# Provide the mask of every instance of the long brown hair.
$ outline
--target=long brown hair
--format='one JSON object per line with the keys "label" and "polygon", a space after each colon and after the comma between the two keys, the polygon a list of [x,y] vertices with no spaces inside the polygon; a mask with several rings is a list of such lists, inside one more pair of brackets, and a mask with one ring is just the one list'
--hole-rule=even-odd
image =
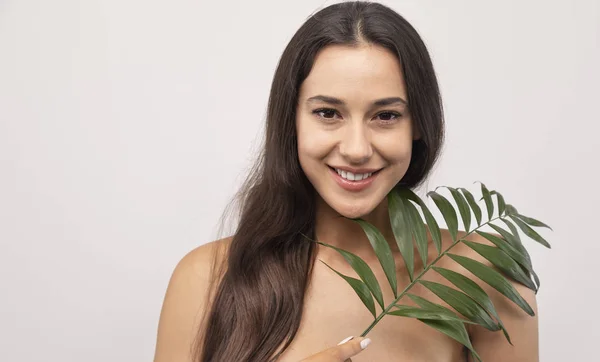
{"label": "long brown hair", "polygon": [[[379,45],[397,54],[405,80],[409,107],[414,124],[421,137],[414,142],[411,163],[399,185],[414,188],[423,182],[438,157],[444,136],[442,104],[436,77],[428,51],[419,34],[403,17],[388,7],[375,2],[353,1],[331,5],[311,15],[290,40],[279,61],[271,87],[266,118],[266,133],[262,150],[244,185],[238,195],[240,202],[239,223],[230,244],[222,276],[216,286],[214,299],[206,315],[205,329],[199,332],[195,347],[194,361],[205,362],[271,361],[287,348],[297,333],[302,316],[304,297],[314,262],[316,249],[313,243],[301,238],[301,233],[314,239],[316,192],[301,169],[298,159],[297,140],[295,121],[299,87],[311,70],[316,54],[325,46],[335,44],[354,46],[366,43]],[[278,350],[282,342],[286,343]]]}

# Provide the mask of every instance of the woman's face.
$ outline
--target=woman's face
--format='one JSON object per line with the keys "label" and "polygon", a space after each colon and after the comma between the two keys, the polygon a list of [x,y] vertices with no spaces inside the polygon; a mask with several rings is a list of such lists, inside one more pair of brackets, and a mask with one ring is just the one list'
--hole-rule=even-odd
{"label": "woman's face", "polygon": [[399,62],[395,55],[384,48],[376,45],[366,45],[356,48],[338,45],[331,45],[321,50],[317,56],[310,73],[300,87],[296,116],[299,160],[304,172],[322,199],[333,209],[342,215],[351,218],[361,217],[373,211],[385,198],[387,194],[400,180],[407,171],[411,157],[413,134],[412,123],[408,108],[403,76]]}

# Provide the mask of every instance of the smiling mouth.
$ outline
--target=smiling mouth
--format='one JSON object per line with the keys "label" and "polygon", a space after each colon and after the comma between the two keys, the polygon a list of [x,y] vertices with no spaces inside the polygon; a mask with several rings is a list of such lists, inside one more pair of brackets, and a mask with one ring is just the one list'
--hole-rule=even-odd
{"label": "smiling mouth", "polygon": [[363,181],[372,177],[381,171],[381,169],[373,172],[365,173],[354,173],[347,171],[328,166],[332,171],[336,172],[339,176],[345,180],[353,182]]}

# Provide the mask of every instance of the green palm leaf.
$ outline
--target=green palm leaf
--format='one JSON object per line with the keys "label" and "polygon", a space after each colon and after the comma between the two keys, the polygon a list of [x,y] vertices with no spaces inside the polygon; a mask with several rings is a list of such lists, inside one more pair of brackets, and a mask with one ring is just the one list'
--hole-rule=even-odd
{"label": "green palm leaf", "polygon": [[511,204],[507,204],[506,207],[506,211],[507,215],[517,215],[518,213],[517,209],[512,205]]}
{"label": "green palm leaf", "polygon": [[518,236],[519,235],[515,236],[510,232],[497,225],[490,223],[489,226],[495,230],[498,234],[514,248],[516,249],[522,254],[530,258],[520,239]]}
{"label": "green palm leaf", "polygon": [[536,285],[531,280],[527,274],[523,271],[522,267],[507,254],[499,248],[468,241],[462,241],[468,246],[489,261],[498,268],[505,274],[514,280],[524,285],[533,291],[537,291]]}
{"label": "green palm leaf", "polygon": [[[333,270],[350,285],[376,320],[360,335],[365,336],[385,315],[392,315],[414,318],[460,342],[468,348],[476,359],[481,360],[473,348],[464,323],[478,324],[493,331],[502,330],[508,342],[512,344],[509,336],[489,296],[476,282],[458,272],[435,266],[438,261],[447,256],[510,300],[530,315],[534,315],[533,309],[517,291],[509,278],[535,290],[540,287],[539,280],[533,269],[531,259],[521,240],[519,230],[529,237],[544,245],[550,246],[532,227],[549,227],[536,219],[521,215],[513,205],[506,203],[503,196],[495,190],[490,191],[481,183],[482,198],[485,202],[488,220],[483,222],[481,209],[472,194],[467,189],[448,187],[462,220],[466,234],[458,239],[459,222],[456,209],[447,198],[434,191],[428,193],[440,211],[453,241],[442,251],[442,234],[435,219],[423,201],[411,189],[397,187],[388,194],[388,206],[390,221],[395,240],[407,267],[410,283],[398,294],[395,265],[390,246],[381,232],[363,219],[349,219],[357,222],[366,234],[393,291],[395,299],[386,306],[383,299],[380,285],[369,265],[353,254],[323,243],[339,252],[361,279],[356,279]],[[463,243],[489,261],[494,266],[489,266],[465,256],[449,253],[458,243]],[[417,283],[424,286],[456,311],[409,293]],[[422,279],[431,268],[456,288]],[[427,265],[428,250],[427,229],[439,254]],[[424,265],[423,270],[415,274],[413,237]],[[475,232],[495,245],[493,246],[463,239]],[[399,305],[398,301],[404,296],[409,296],[419,307]],[[478,229],[489,225],[499,234],[491,234]],[[498,215],[494,217],[493,195],[496,195]],[[471,210],[477,222],[475,229],[471,231]],[[493,224],[498,219],[505,223],[509,230]],[[375,310],[375,300],[383,309],[378,316]],[[419,213],[418,207],[422,209],[423,215]]]}
{"label": "green palm leaf", "polygon": [[428,252],[428,243],[425,226],[418,211],[411,201],[407,199],[403,199],[402,202],[403,202],[408,215],[412,226],[411,230],[413,235],[420,255],[424,266],[427,264]]}
{"label": "green palm leaf", "polygon": [[487,188],[483,183],[480,183],[481,185],[482,198],[483,198],[485,202],[488,215],[488,220],[491,220],[492,216],[493,216],[494,206],[491,196],[490,192]]}
{"label": "green palm leaf", "polygon": [[479,285],[463,275],[454,271],[445,268],[433,267],[434,270],[445,278],[472,298],[492,316],[496,319],[506,338],[509,343],[512,344],[510,337],[501,320],[489,296]]}
{"label": "green palm leaf", "polygon": [[458,223],[457,219],[457,215],[452,205],[445,197],[434,191],[430,191],[427,195],[431,197],[434,201],[436,205],[441,212],[443,217],[446,222],[449,231],[452,237],[453,241],[457,240]]}
{"label": "green palm leaf", "polygon": [[459,188],[459,190],[463,193],[476,218],[478,227],[480,224],[481,226],[482,214],[481,210],[473,195],[467,189],[463,188]]}
{"label": "green palm leaf", "polygon": [[521,214],[516,214],[518,215],[514,215],[526,223],[531,226],[538,227],[543,227],[553,230],[551,227],[544,223],[535,219]]}
{"label": "green palm leaf", "polygon": [[388,196],[388,208],[390,221],[395,240],[406,266],[410,280],[413,281],[414,265],[414,247],[413,247],[409,216],[403,201],[396,191],[392,191]]}
{"label": "green palm leaf", "polygon": [[370,292],[368,286],[360,280],[341,274],[324,262],[320,261],[345,280],[354,290],[368,310],[370,311],[374,318],[376,318],[376,312],[373,297]]}
{"label": "green palm leaf", "polygon": [[382,292],[379,284],[371,268],[360,258],[354,254],[331,245],[317,241],[318,244],[334,249],[343,256],[346,261],[347,261],[370,291],[382,309],[385,309]]}
{"label": "green palm leaf", "polygon": [[402,188],[397,191],[399,195],[403,198],[410,200],[414,202],[420,206],[426,221],[430,233],[438,254],[442,253],[441,252],[441,232],[438,224],[431,212],[421,198],[420,198],[411,190],[407,188]]}
{"label": "green palm leaf", "polygon": [[[450,313],[456,315],[455,312],[454,312],[447,308],[439,304],[431,302],[424,298],[417,295],[411,294],[410,293],[406,295],[412,300],[419,306],[424,309],[426,309],[440,312],[445,313]],[[469,323],[474,324],[473,322],[469,321],[468,320]]]}
{"label": "green palm leaf", "polygon": [[458,312],[463,315],[468,319],[476,323],[481,325],[487,329],[493,331],[500,330],[499,326],[483,308],[470,297],[464,293],[451,288],[445,285],[429,281],[421,280],[419,282],[447,303]]}
{"label": "green palm leaf", "polygon": [[477,233],[493,243],[500,249],[526,269],[528,272],[532,272],[532,266],[531,261],[528,256],[524,254],[504,239],[502,239],[494,235],[481,231],[476,231]]}
{"label": "green palm leaf", "polygon": [[538,290],[541,286],[539,278],[535,271],[534,271],[530,255],[525,248],[520,240],[516,227],[512,226],[517,234],[516,236],[510,232],[498,226],[493,224],[489,224],[490,228],[491,227],[497,232],[516,249],[519,253],[523,255],[527,261],[527,271],[532,274],[536,285]]}
{"label": "green palm leaf", "polygon": [[551,248],[550,244],[538,233],[534,230],[528,225],[520,219],[514,215],[510,215],[510,217],[517,225],[523,232],[527,236],[548,248]]}
{"label": "green palm leaf", "polygon": [[476,357],[478,361],[482,361],[480,357],[476,352],[471,343],[469,336],[463,323],[455,321],[435,320],[419,319],[420,321],[433,328],[441,332],[454,339],[469,349],[472,354]]}
{"label": "green palm leaf", "polygon": [[536,315],[531,307],[522,297],[508,280],[498,272],[487,266],[479,262],[466,257],[450,253],[446,254],[480,279],[504,295],[531,316]]}
{"label": "green palm leaf", "polygon": [[493,189],[490,193],[491,195],[495,195],[497,196],[498,208],[499,216],[503,216],[501,215],[505,212],[506,206],[506,204],[503,196],[498,192],[494,190]]}
{"label": "green palm leaf", "polygon": [[369,223],[363,220],[357,219],[356,221],[362,228],[367,236],[368,239],[376,254],[378,259],[389,282],[395,297],[397,297],[397,281],[395,264],[391,249],[387,241],[378,229]]}
{"label": "green palm leaf", "polygon": [[466,200],[462,194],[458,190],[454,188],[448,187],[451,193],[451,194],[457,205],[462,218],[464,227],[465,227],[465,231],[469,231],[470,227],[471,217],[471,211]]}
{"label": "green palm leaf", "polygon": [[402,305],[395,305],[399,309],[386,313],[390,315],[408,317],[420,319],[444,320],[453,321],[457,321],[465,323],[470,323],[470,321],[461,318],[457,315],[449,310],[445,311],[435,310],[429,310],[410,306]]}
{"label": "green palm leaf", "polygon": [[[419,319],[420,321],[458,341],[466,347],[481,361],[481,360],[474,350],[467,332],[464,323],[474,323],[472,322],[446,321],[452,323],[448,324],[435,324],[425,323],[426,319]],[[421,297],[411,294],[407,294],[414,302],[422,308],[447,314],[456,315],[456,314],[447,308],[438,304],[429,301]]]}
{"label": "green palm leaf", "polygon": [[500,218],[501,221],[505,223],[510,230],[515,239],[516,240],[520,243],[519,244],[523,245],[517,228],[511,221],[506,218],[502,217],[504,218]]}

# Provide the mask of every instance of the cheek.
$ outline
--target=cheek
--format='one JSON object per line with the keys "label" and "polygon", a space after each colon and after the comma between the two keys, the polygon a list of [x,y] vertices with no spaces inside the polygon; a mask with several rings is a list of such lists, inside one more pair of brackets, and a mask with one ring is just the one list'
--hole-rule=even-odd
{"label": "cheek", "polygon": [[297,123],[298,154],[301,162],[307,161],[311,159],[323,159],[328,155],[335,143],[331,134],[311,124],[310,120],[300,119]]}
{"label": "cheek", "polygon": [[375,146],[380,154],[389,162],[393,164],[408,164],[411,158],[413,141],[412,136],[409,132],[391,132],[377,138]]}

